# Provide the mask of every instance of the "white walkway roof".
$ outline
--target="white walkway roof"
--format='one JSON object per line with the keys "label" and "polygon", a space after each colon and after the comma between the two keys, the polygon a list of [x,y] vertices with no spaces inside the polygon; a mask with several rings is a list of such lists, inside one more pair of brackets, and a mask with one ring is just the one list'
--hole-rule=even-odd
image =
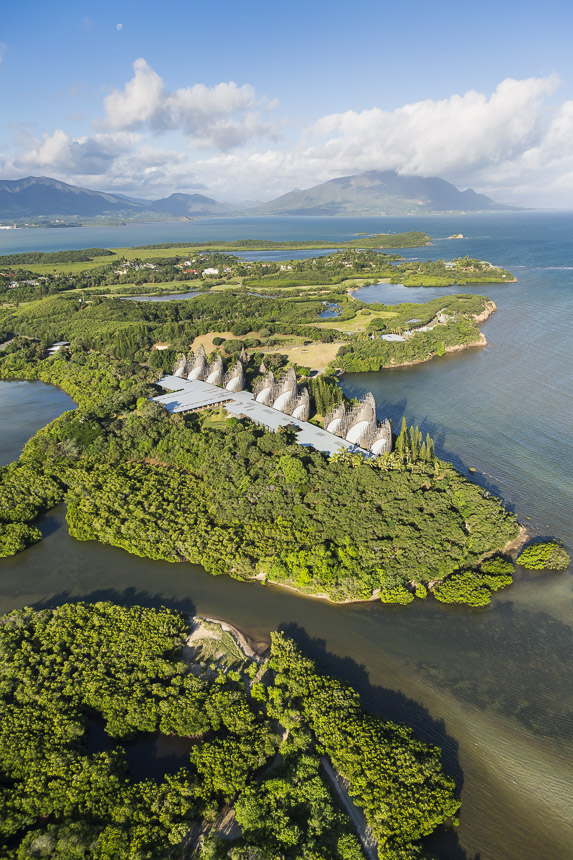
{"label": "white walkway roof", "polygon": [[228,413],[237,417],[244,417],[273,431],[277,431],[281,427],[290,426],[297,430],[296,443],[330,454],[345,450],[367,456],[371,456],[367,451],[311,423],[294,418],[269,406],[257,402],[251,392],[245,391],[234,393],[213,385],[196,380],[192,381],[169,375],[158,381],[158,385],[171,392],[151,399],[164,406],[169,412],[176,413],[189,411],[222,404]]}

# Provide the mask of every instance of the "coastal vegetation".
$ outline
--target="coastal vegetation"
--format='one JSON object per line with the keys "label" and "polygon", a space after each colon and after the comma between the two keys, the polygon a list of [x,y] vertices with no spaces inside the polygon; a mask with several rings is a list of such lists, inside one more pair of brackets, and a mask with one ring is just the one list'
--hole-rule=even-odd
{"label": "coastal vegetation", "polygon": [[139,246],[132,249],[137,251],[142,250],[155,250],[185,248],[195,250],[253,251],[266,250],[301,250],[346,249],[350,248],[363,249],[369,248],[377,249],[418,247],[427,245],[431,243],[431,237],[426,233],[419,231],[408,231],[403,233],[362,235],[358,238],[341,242],[329,242],[320,240],[298,241],[278,241],[251,239],[223,241],[211,243],[168,243]]}
{"label": "coastal vegetation", "polygon": [[552,570],[562,570],[567,568],[571,561],[571,557],[563,545],[556,541],[536,541],[524,548],[517,559],[518,564],[528,569],[537,570],[549,569]]}
{"label": "coastal vegetation", "polygon": [[[194,858],[280,857],[286,859],[329,857],[333,860],[359,860],[364,854],[349,819],[334,800],[323,764],[328,761],[348,783],[349,795],[363,812],[385,860],[415,860],[422,856],[420,839],[454,818],[460,805],[452,779],[442,769],[439,749],[419,741],[407,726],[392,724],[364,711],[355,690],[325,675],[283,634],[273,634],[270,661],[260,665],[244,656],[232,668],[224,658],[202,656],[201,648],[182,649],[192,630],[183,616],[170,610],[81,603],[40,610],[22,609],[0,617],[0,658],[4,670],[0,694],[0,851],[5,860],[58,857],[106,860],[181,856],[183,848]],[[162,736],[188,739],[188,758],[175,773],[135,780],[130,769],[125,741]],[[232,810],[240,827],[230,840],[218,838],[221,822]]]}
{"label": "coastal vegetation", "polygon": [[396,342],[383,340],[380,335],[355,339],[341,346],[334,362],[336,366],[347,372],[362,372],[377,371],[384,367],[389,367],[424,361],[433,356],[440,356],[452,349],[483,343],[483,337],[475,324],[467,319],[461,318],[422,332],[415,332],[406,340]]}
{"label": "coastal vegetation", "polygon": [[[11,555],[41,538],[34,520],[64,499],[70,533],[79,540],[99,540],[145,557],[202,564],[210,573],[274,582],[337,601],[379,598],[385,602],[406,602],[434,591],[438,599],[475,604],[494,588],[479,565],[502,551],[517,534],[516,519],[495,499],[436,457],[431,439],[404,425],[397,436],[394,452],[370,463],[351,455],[332,457],[298,446],[288,431],[274,434],[216,411],[172,416],[148,399],[154,394],[153,381],[171,368],[177,354],[208,337],[229,367],[244,347],[250,351],[244,368],[249,386],[256,382],[261,362],[280,373],[290,359],[281,353],[281,345],[301,346],[298,374],[308,389],[317,421],[344,398],[334,374],[309,378],[303,346],[326,343],[338,351],[331,368],[367,370],[419,360],[480,339],[474,320],[486,316],[493,306],[485,296],[449,295],[423,304],[366,305],[348,295],[345,284],[291,289],[278,285],[259,295],[239,283],[220,291],[206,290],[189,300],[160,303],[128,302],[80,291],[42,296],[0,306],[0,340],[8,341],[0,355],[0,378],[39,379],[59,386],[75,399],[79,409],[59,417],[29,442],[19,462],[0,471],[0,555]],[[293,271],[267,271],[267,264],[256,263],[262,283],[296,275],[323,281],[350,267],[354,273],[387,263],[373,250],[338,253],[293,263]],[[64,339],[70,346],[50,356],[48,345]],[[336,304],[337,317],[321,320],[325,304]],[[217,251],[219,266],[235,265],[236,259]],[[405,339],[382,340],[386,331]],[[179,272],[172,256],[166,263]]]}
{"label": "coastal vegetation", "polygon": [[[192,287],[207,290],[228,285],[270,290],[346,284],[345,290],[356,284],[353,279],[374,283],[381,280],[413,286],[445,286],[470,284],[505,283],[515,280],[510,272],[493,266],[488,262],[466,257],[450,261],[403,261],[399,255],[384,253],[384,235],[342,243],[300,243],[296,247],[319,245],[332,253],[304,259],[295,259],[282,262],[246,260],[231,251],[242,250],[226,243],[216,243],[209,246],[149,246],[111,250],[94,248],[75,251],[53,252],[31,252],[0,257],[0,295],[18,301],[55,293],[84,290],[105,294],[123,289],[125,295],[135,294],[136,289],[159,293]],[[244,240],[243,252],[268,245],[270,250],[282,249],[282,243],[267,243],[256,240]],[[427,240],[426,234],[404,234],[403,243]]]}
{"label": "coastal vegetation", "polygon": [[[265,578],[338,601],[364,599],[397,584],[409,590],[412,579],[424,585],[500,551],[517,533],[516,521],[497,500],[458,474],[451,466],[436,459],[431,440],[422,438],[416,428],[402,428],[394,453],[370,464],[352,456],[328,458],[296,444],[288,432],[273,434],[236,419],[209,420],[210,412],[174,417],[147,399],[152,371],[136,363],[78,349],[38,361],[36,344],[25,341],[11,343],[0,359],[1,377],[37,378],[60,385],[77,401],[79,408],[60,417],[28,442],[19,463],[2,470],[0,496],[0,521],[32,527],[36,515],[65,497],[70,531],[77,539],[102,541],[150,558],[201,563],[211,573],[228,573],[240,579]],[[311,382],[311,394],[325,412],[342,395],[333,380]],[[3,551],[8,555],[13,545],[7,542]]]}

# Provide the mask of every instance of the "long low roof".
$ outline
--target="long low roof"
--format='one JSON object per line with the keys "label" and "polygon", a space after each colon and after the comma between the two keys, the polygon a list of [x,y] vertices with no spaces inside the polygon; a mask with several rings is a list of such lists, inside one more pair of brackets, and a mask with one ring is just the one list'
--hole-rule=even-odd
{"label": "long low roof", "polygon": [[172,413],[184,412],[222,404],[228,413],[237,417],[245,417],[276,432],[280,427],[292,426],[297,429],[297,443],[329,454],[333,454],[344,450],[372,456],[364,449],[309,422],[300,420],[255,400],[254,395],[249,391],[234,392],[197,380],[188,380],[168,374],[157,382],[160,387],[168,389],[169,393],[152,398],[154,402],[159,403]]}
{"label": "long low roof", "polygon": [[175,413],[203,408],[225,402],[235,396],[225,389],[206,383],[195,380],[186,380],[170,375],[161,379],[157,384],[164,388],[169,389],[169,393],[152,398],[163,406],[170,412]]}

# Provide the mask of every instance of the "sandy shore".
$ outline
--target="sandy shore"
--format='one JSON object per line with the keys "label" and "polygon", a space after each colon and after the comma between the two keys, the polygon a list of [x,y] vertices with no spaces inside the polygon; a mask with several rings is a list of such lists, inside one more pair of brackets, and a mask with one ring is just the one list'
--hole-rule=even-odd
{"label": "sandy shore", "polygon": [[267,579],[265,576],[258,575],[255,580],[282,590],[287,590],[295,593],[300,596],[315,600],[325,601],[333,605],[343,605],[372,602],[379,599],[379,588],[368,598],[360,599],[346,599],[338,601],[331,598],[325,592],[320,592],[312,594],[303,591],[293,586]]}
{"label": "sandy shore", "polygon": [[213,639],[217,638],[216,634],[205,626],[205,622],[209,624],[214,624],[220,627],[222,631],[228,633],[235,641],[237,645],[247,658],[260,662],[262,653],[268,649],[268,642],[258,642],[247,636],[236,627],[223,620],[202,616],[190,616],[191,623],[194,627],[193,631],[187,640],[186,645],[191,646],[197,641],[203,639]]}
{"label": "sandy shore", "polygon": [[505,554],[520,550],[523,546],[530,538],[531,534],[525,526],[520,525],[519,534],[515,539],[507,543],[504,549]]}

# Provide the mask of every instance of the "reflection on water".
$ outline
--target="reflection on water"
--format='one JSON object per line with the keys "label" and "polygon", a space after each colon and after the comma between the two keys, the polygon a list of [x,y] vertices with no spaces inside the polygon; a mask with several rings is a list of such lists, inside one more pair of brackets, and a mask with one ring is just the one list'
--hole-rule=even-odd
{"label": "reflection on water", "polygon": [[189,754],[192,746],[198,742],[189,738],[152,733],[139,734],[136,738],[128,740],[117,740],[107,734],[103,721],[91,720],[87,729],[87,753],[92,754],[110,750],[120,747],[124,750],[128,769],[131,778],[138,781],[151,778],[160,779],[167,774],[172,774],[189,765]]}
{"label": "reflection on water", "polygon": [[[542,574],[519,572],[515,586],[496,596],[491,607],[477,610],[443,606],[431,601],[417,601],[407,608],[371,604],[336,607],[276,588],[236,582],[224,576],[210,577],[198,567],[145,560],[95,543],[80,543],[68,538],[62,505],[40,521],[46,539],[13,559],[0,561],[0,608],[4,610],[28,604],[42,606],[69,600],[109,599],[148,605],[165,605],[230,621],[264,643],[273,629],[284,626],[324,667],[356,685],[368,706],[389,718],[410,723],[421,737],[442,745],[446,765],[455,776],[464,798],[459,832],[434,839],[431,846],[442,860],[558,860],[571,856],[573,792],[573,687],[571,680],[573,633],[573,579],[570,572]],[[342,377],[347,394],[374,391],[380,413],[400,422],[402,415],[436,437],[438,451],[464,470],[474,466],[479,482],[502,495],[536,534],[554,534],[573,544],[570,516],[573,499],[566,463],[573,441],[569,323],[572,314],[573,216],[527,217],[520,215],[466,218],[420,219],[418,226],[436,236],[462,232],[470,239],[437,243],[433,257],[470,254],[517,270],[519,283],[479,289],[494,298],[499,310],[483,326],[489,345],[409,368]],[[353,231],[405,228],[398,220],[354,219]],[[15,394],[2,401],[0,383],[0,427],[19,413]],[[333,219],[331,239],[338,238],[351,219]],[[313,219],[298,219],[300,237],[313,235]],[[31,432],[23,419],[18,448]]]}
{"label": "reflection on water", "polygon": [[0,382],[0,467],[18,459],[27,440],[41,428],[67,410],[75,409],[75,403],[67,394],[55,388],[47,386],[40,382],[15,381],[10,383]]}

